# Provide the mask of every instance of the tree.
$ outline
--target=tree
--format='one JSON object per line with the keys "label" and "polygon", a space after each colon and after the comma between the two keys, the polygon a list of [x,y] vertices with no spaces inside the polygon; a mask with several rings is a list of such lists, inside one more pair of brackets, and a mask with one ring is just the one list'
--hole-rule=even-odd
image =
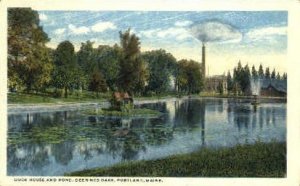
{"label": "tree", "polygon": [[146,67],[143,61],[142,60],[140,50],[140,43],[139,39],[135,34],[131,34],[129,28],[128,30],[124,32],[125,33],[120,32],[120,43],[122,51],[122,54],[120,62],[120,70],[118,78],[118,88],[123,91],[129,92],[129,94],[133,95],[133,93],[138,93],[138,94],[142,92],[146,82],[147,78],[147,72]]}
{"label": "tree", "polygon": [[97,49],[96,50],[96,57],[97,67],[101,72],[103,75],[110,90],[116,90],[118,78],[118,76],[120,72],[120,61],[122,53],[122,49],[117,45],[115,45],[112,47],[105,45],[99,45]]}
{"label": "tree", "polygon": [[268,66],[265,71],[265,77],[266,79],[270,79],[271,75],[270,77],[270,70]]}
{"label": "tree", "polygon": [[283,80],[287,80],[287,73],[284,73],[282,77]]}
{"label": "tree", "polygon": [[181,92],[185,92],[189,94],[194,93],[199,93],[203,87],[203,84],[201,71],[201,67],[200,63],[196,62],[197,61],[183,59],[178,62],[178,71],[176,79],[178,79],[176,81],[178,84],[178,90]]}
{"label": "tree", "polygon": [[170,77],[175,74],[174,73],[176,69],[176,60],[173,56],[172,54],[168,53],[167,54],[165,50],[159,49],[161,50],[156,50],[144,53],[143,58],[147,65],[149,70],[149,81],[147,87],[147,91],[152,91],[158,94],[164,92],[166,92],[170,87]]}
{"label": "tree", "polygon": [[8,86],[11,88],[21,87],[25,87],[27,91],[31,91],[32,87],[37,90],[41,90],[50,80],[50,75],[53,67],[49,52],[45,45],[49,40],[47,35],[39,24],[39,16],[37,12],[29,8],[9,8],[8,11]]}
{"label": "tree", "polygon": [[281,79],[281,77],[279,73],[280,72],[277,72],[276,79],[279,80]]}
{"label": "tree", "polygon": [[276,75],[275,68],[274,68],[271,74],[271,79],[275,79],[276,77]]}
{"label": "tree", "polygon": [[258,77],[258,72],[256,70],[254,65],[253,64],[251,72],[252,78],[257,79]]}
{"label": "tree", "polygon": [[264,78],[264,71],[262,66],[260,63],[258,74],[259,78]]}
{"label": "tree", "polygon": [[68,98],[68,90],[76,87],[76,84],[78,86],[80,75],[80,71],[77,64],[76,63],[76,58],[73,44],[69,41],[62,41],[57,47],[57,48],[54,53],[54,62],[56,67],[52,75],[52,79],[53,81],[52,83],[54,87],[59,88],[63,88],[64,90],[64,96]]}
{"label": "tree", "polygon": [[230,71],[228,71],[227,76],[227,88],[228,92],[233,90],[234,83],[230,73]]}
{"label": "tree", "polygon": [[105,79],[104,79],[102,74],[99,70],[95,70],[92,75],[92,76],[89,86],[89,90],[92,91],[96,92],[98,98],[98,93],[101,92],[105,92],[107,91],[107,87]]}

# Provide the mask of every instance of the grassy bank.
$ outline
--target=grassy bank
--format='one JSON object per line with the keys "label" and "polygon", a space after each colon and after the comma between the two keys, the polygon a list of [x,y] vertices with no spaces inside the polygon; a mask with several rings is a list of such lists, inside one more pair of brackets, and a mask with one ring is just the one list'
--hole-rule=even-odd
{"label": "grassy bank", "polygon": [[193,153],[181,155],[176,155],[161,159],[155,160],[121,163],[111,167],[91,169],[92,170],[85,170],[66,174],[66,176],[124,176],[169,177],[176,177],[180,176],[189,177],[284,177],[286,173],[286,144],[273,142],[271,143],[264,143],[258,142],[252,145],[240,145],[231,148],[211,149],[206,148]]}
{"label": "grassy bank", "polygon": [[71,94],[66,98],[62,97],[58,98],[56,98],[50,95],[44,94],[23,93],[9,93],[7,98],[9,104],[19,104],[46,103],[56,103],[67,102],[65,103],[72,102],[80,102],[99,101],[104,100],[109,98],[110,94],[106,93],[101,93],[97,97],[95,93],[85,91],[81,93],[75,93]]}

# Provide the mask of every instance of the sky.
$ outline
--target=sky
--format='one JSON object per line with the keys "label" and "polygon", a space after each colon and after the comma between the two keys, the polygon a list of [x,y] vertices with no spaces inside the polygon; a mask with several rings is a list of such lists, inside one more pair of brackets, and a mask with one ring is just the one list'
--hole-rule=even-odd
{"label": "sky", "polygon": [[260,64],[271,69],[275,68],[277,72],[283,73],[287,71],[287,61],[286,57],[287,49],[287,23],[288,15],[286,11],[176,11],[38,11],[41,25],[51,40],[46,45],[52,48],[56,48],[59,43],[65,40],[71,41],[74,45],[76,50],[79,50],[81,43],[89,40],[94,42],[94,47],[101,45],[113,45],[119,42],[119,31],[126,31],[129,27],[132,33],[136,34],[140,38],[142,51],[146,51],[158,49],[163,49],[173,54],[177,60],[184,59],[191,59],[201,62],[201,50],[203,37],[205,38],[206,52],[206,73],[209,75],[219,75],[233,69],[240,60],[243,66],[247,64],[251,67],[253,64],[257,69]]}

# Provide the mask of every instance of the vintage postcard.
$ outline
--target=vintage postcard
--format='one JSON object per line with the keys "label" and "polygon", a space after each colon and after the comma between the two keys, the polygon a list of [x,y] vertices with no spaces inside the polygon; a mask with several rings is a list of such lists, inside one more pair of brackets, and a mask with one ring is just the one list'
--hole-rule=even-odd
{"label": "vintage postcard", "polygon": [[299,118],[296,113],[300,103],[297,97],[299,92],[297,50],[299,36],[297,22],[299,15],[296,10],[300,5],[298,1],[251,2],[246,1],[218,2],[194,1],[126,1],[118,2],[90,1],[33,1],[1,1],[1,24],[5,31],[1,35],[1,76],[4,80],[1,85],[3,119],[1,123],[2,128],[1,161],[2,165],[0,185],[72,185],[76,184],[119,185],[123,184],[156,185],[239,185],[243,184],[260,185],[300,185],[300,176],[298,155],[299,133]]}

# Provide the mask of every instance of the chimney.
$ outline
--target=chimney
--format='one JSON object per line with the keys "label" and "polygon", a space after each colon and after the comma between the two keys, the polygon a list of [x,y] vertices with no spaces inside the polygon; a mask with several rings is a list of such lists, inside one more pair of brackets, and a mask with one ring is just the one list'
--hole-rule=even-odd
{"label": "chimney", "polygon": [[205,80],[206,75],[206,71],[205,58],[205,46],[203,42],[202,45],[202,71],[203,79]]}

